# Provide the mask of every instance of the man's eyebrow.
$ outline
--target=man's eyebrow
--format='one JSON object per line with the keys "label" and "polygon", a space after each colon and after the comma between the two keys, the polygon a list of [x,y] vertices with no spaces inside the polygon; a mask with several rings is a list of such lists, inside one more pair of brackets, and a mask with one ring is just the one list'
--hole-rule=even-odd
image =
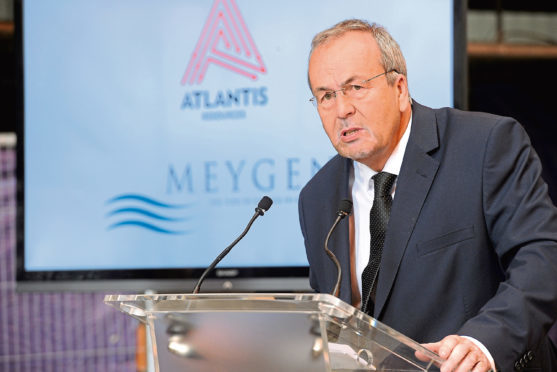
{"label": "man's eyebrow", "polygon": [[344,81],[341,85],[342,86],[347,85],[345,84],[349,84],[355,81],[356,80],[361,81],[359,80],[363,80],[364,79],[356,78],[358,77],[354,75],[350,77]]}
{"label": "man's eyebrow", "polygon": [[[363,80],[361,79],[354,75],[355,76],[352,76],[347,79],[340,85],[341,87],[347,84],[349,84],[357,80],[358,81]],[[328,87],[323,87],[323,86],[321,87],[317,87],[315,90],[316,92],[321,91],[332,91],[336,90]]]}

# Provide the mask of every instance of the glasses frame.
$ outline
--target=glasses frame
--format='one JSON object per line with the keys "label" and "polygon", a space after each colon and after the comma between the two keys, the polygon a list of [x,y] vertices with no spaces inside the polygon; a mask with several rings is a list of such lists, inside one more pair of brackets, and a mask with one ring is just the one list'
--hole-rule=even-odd
{"label": "glasses frame", "polygon": [[[379,77],[387,74],[391,72],[394,72],[399,73],[397,69],[392,69],[390,70],[389,70],[362,81],[358,84],[350,83],[345,84],[339,89],[331,91],[326,91],[325,95],[326,94],[332,94],[332,99],[336,100],[337,94],[338,92],[342,92],[344,96],[346,91],[351,86],[350,90],[352,90],[355,85],[365,84]],[[319,107],[320,105],[316,96],[312,96],[309,100],[315,107]],[[362,88],[367,89],[369,88],[362,86]]]}

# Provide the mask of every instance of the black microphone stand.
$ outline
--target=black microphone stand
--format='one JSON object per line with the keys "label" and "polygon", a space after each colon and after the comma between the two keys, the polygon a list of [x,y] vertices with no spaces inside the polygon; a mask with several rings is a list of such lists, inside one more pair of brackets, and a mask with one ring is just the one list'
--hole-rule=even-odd
{"label": "black microphone stand", "polygon": [[199,292],[201,285],[210,271],[212,271],[214,268],[248,232],[256,218],[260,216],[264,215],[265,211],[269,209],[273,201],[268,197],[264,196],[259,203],[257,208],[255,208],[255,212],[245,229],[239,237],[231,243],[228,247],[224,249],[202,274],[197,283],[193,291],[193,294],[197,294]]}
{"label": "black microphone stand", "polygon": [[333,252],[328,249],[328,244],[330,237],[337,225],[342,219],[350,214],[352,207],[352,201],[347,199],[343,199],[340,204],[339,209],[337,212],[337,217],[330,230],[325,240],[325,251],[329,257],[335,265],[337,269],[337,278],[336,283],[333,290],[330,294],[336,296],[334,297],[339,297],[339,290],[342,274],[340,263],[336,257]]}

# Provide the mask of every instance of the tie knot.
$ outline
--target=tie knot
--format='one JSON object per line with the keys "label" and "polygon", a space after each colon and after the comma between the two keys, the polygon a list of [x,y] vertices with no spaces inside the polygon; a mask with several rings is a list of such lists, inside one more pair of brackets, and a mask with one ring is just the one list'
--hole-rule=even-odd
{"label": "tie knot", "polygon": [[396,178],[396,175],[391,174],[386,172],[380,172],[375,175],[372,178],[374,182],[374,197],[377,198],[383,197],[390,194],[392,188]]}

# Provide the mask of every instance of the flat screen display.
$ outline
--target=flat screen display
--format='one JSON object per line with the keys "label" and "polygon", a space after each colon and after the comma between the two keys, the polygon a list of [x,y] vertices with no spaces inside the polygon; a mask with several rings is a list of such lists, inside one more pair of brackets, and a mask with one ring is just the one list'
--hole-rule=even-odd
{"label": "flat screen display", "polygon": [[[455,53],[460,47],[455,36],[455,5],[448,0],[336,1],[160,0],[28,0],[18,1],[21,56],[21,119],[18,144],[21,193],[18,275],[19,286],[49,284],[58,289],[62,281],[107,288],[103,280],[151,280],[146,289],[158,289],[157,280],[175,279],[185,291],[206,266],[243,231],[261,197],[267,195],[275,201],[271,209],[256,221],[250,232],[220,264],[213,277],[244,280],[238,289],[248,288],[255,279],[262,290],[298,288],[287,280],[300,279],[302,288],[307,286],[307,260],[298,222],[297,201],[300,188],[336,153],[324,133],[307,84],[307,59],[312,36],[345,18],[361,18],[384,25],[398,41],[407,60],[410,93],[418,101],[432,107],[455,106]],[[277,286],[261,284],[265,278],[276,279]],[[117,287],[134,286],[123,281]]]}

